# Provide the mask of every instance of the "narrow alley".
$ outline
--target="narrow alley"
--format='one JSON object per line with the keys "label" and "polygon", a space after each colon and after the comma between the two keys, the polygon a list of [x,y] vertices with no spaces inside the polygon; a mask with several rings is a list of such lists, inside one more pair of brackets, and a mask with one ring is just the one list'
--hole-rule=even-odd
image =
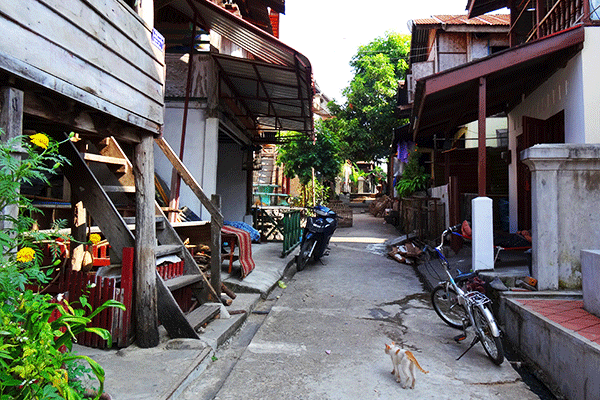
{"label": "narrow alley", "polygon": [[[491,363],[481,346],[477,345],[460,360],[455,359],[467,348],[470,339],[458,344],[452,339],[457,332],[443,323],[431,308],[429,297],[412,267],[392,261],[380,251],[383,241],[397,236],[395,229],[370,215],[355,211],[353,227],[338,229],[331,242],[331,254],[320,263],[310,265],[286,280],[287,288],[277,287],[265,302],[259,305],[239,333],[217,352],[215,361],[180,397],[189,400],[219,399],[398,399],[538,399],[506,360],[499,368]],[[403,388],[393,379],[390,356],[384,353],[385,344],[393,341],[413,352],[420,365],[430,373],[416,372],[416,387],[412,390]]]}

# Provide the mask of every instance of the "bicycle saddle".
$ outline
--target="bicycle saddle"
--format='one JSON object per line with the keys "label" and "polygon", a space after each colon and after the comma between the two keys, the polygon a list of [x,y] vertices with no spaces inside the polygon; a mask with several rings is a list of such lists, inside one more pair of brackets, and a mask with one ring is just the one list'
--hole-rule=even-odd
{"label": "bicycle saddle", "polygon": [[457,270],[458,275],[455,277],[455,281],[457,282],[461,282],[465,280],[467,280],[473,278],[477,276],[477,273],[475,272],[471,272],[463,273],[459,270]]}

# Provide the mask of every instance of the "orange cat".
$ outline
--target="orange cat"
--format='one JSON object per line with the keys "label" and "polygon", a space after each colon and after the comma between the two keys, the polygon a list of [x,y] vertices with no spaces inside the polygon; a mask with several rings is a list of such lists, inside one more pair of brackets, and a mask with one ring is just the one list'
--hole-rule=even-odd
{"label": "orange cat", "polygon": [[394,374],[397,382],[401,383],[402,387],[405,388],[409,387],[413,389],[416,383],[415,372],[415,365],[422,373],[428,373],[419,364],[413,354],[413,353],[408,350],[400,348],[393,341],[391,345],[385,344],[385,353],[390,355],[393,366],[392,374]]}

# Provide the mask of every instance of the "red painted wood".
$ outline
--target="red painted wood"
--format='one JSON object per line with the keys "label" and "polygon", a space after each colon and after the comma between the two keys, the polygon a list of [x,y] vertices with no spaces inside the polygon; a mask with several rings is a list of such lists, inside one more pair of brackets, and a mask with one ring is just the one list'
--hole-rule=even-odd
{"label": "red painted wood", "polygon": [[121,335],[121,345],[125,346],[127,343],[131,328],[132,307],[133,293],[133,277],[134,255],[134,248],[126,247],[123,251],[122,274],[121,279],[121,287],[124,292],[123,297],[123,304],[125,305],[126,309],[123,315],[123,319]]}

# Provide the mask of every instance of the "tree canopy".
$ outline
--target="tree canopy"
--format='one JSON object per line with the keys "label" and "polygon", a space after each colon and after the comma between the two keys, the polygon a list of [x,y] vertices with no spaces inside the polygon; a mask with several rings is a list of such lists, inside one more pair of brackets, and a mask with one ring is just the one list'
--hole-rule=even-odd
{"label": "tree canopy", "polygon": [[388,156],[392,138],[392,130],[400,124],[399,120],[395,117],[396,97],[399,81],[405,79],[410,48],[410,35],[389,32],[383,37],[376,38],[368,44],[360,47],[350,62],[355,74],[349,85],[343,92],[347,100],[343,105],[330,104],[330,108],[339,121],[337,126],[341,129],[339,133],[342,144],[341,151],[346,158],[356,161],[360,160],[365,161],[375,160]]}
{"label": "tree canopy", "polygon": [[315,141],[313,142],[310,138],[302,139],[294,139],[280,146],[277,160],[278,164],[283,164],[285,175],[289,177],[298,176],[302,185],[306,185],[312,179],[312,168],[324,179],[333,181],[340,171],[343,160],[339,153],[340,143],[337,135],[334,129],[335,121],[330,122],[317,121],[315,125]]}

